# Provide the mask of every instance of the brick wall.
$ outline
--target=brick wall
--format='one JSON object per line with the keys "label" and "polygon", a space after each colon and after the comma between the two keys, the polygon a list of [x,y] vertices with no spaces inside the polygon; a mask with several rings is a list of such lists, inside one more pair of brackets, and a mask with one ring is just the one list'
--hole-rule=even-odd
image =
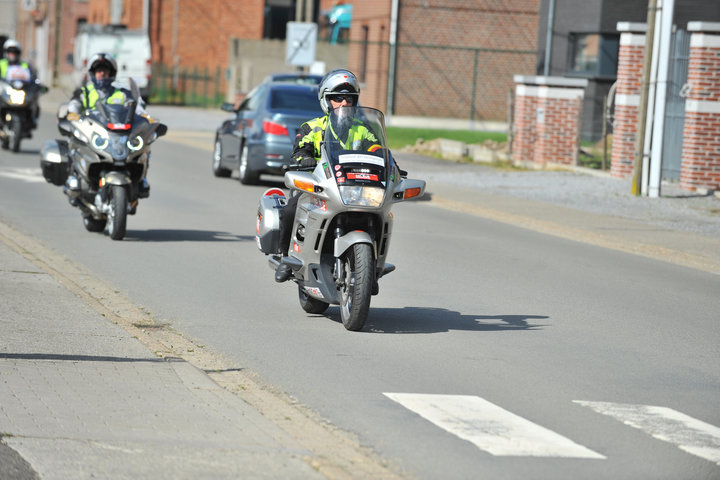
{"label": "brick wall", "polygon": [[390,0],[364,0],[353,5],[353,20],[350,35],[350,47],[348,61],[348,66],[358,77],[362,86],[361,101],[363,105],[384,110],[386,105],[387,89],[387,76],[389,61],[389,48],[388,43],[390,32],[391,4]]}
{"label": "brick wall", "polygon": [[513,126],[513,137],[512,155],[513,161],[517,164],[522,164],[533,161],[534,155],[534,147],[536,136],[537,102],[538,98],[535,88],[521,84],[516,87],[515,104],[515,112]]}
{"label": "brick wall", "polygon": [[712,28],[707,32],[704,24],[691,22],[689,30],[696,28],[691,37],[688,76],[688,82],[692,87],[686,98],[686,106],[680,187],[690,190],[696,190],[700,188],[715,190],[720,189],[720,23],[710,24]]}
{"label": "brick wall", "polygon": [[617,85],[615,95],[615,115],[613,127],[613,136],[611,168],[611,176],[622,178],[630,176],[633,171],[638,118],[645,44],[645,24],[619,24],[618,29],[622,31],[621,35],[618,60]]}
{"label": "brick wall", "polygon": [[[513,85],[512,74],[533,74],[535,70],[539,0],[399,0],[396,73],[395,77],[394,114],[455,118],[472,118],[476,120],[504,120],[507,116],[507,96]],[[353,21],[351,36],[352,41],[362,41],[362,28],[367,27],[370,39],[378,38],[382,42],[389,42],[391,0],[365,0],[354,2]],[[366,87],[369,99],[380,109],[386,110],[389,47],[377,45],[376,51],[368,52]],[[360,49],[352,49],[350,57],[351,68],[358,70],[362,60]]]}
{"label": "brick wall", "polygon": [[587,80],[568,79],[557,77],[533,77],[515,76],[516,87],[513,153],[513,162],[520,164],[531,164],[537,167],[543,167],[549,164],[576,165],[579,145],[579,133],[584,91],[587,85]]}

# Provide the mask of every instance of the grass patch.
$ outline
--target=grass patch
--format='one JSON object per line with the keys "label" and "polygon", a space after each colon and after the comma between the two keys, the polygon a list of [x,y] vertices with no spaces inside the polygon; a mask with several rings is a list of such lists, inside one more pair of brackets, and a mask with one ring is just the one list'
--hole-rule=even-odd
{"label": "grass patch", "polygon": [[459,141],[470,144],[482,143],[487,140],[492,140],[499,143],[507,141],[507,134],[498,132],[488,132],[469,130],[452,130],[417,128],[394,127],[387,127],[387,131],[388,145],[390,149],[400,149],[408,145],[415,145],[418,139],[421,138],[426,141],[442,138]]}
{"label": "grass patch", "polygon": [[[580,150],[578,158],[578,165],[582,167],[591,168],[601,170],[602,166],[604,151],[604,142],[601,140],[596,142],[581,141]],[[606,170],[610,168],[612,145],[612,136],[608,136],[605,168]]]}

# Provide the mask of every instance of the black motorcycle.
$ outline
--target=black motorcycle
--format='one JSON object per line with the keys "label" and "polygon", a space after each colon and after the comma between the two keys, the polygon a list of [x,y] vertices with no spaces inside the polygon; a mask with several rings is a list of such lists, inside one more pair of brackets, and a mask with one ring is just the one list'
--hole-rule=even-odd
{"label": "black motorcycle", "polygon": [[92,232],[106,232],[114,241],[123,239],[126,232],[127,215],[135,214],[139,199],[149,197],[149,186],[145,180],[150,152],[150,144],[168,131],[166,125],[154,122],[135,113],[139,96],[125,104],[109,105],[102,102],[97,102],[97,108],[72,121],[61,119],[58,125],[60,131],[69,140],[54,140],[46,142],[41,153],[41,165],[45,179],[56,185],[63,185],[63,191],[68,197],[72,206],[80,208],[85,228]]}
{"label": "black motorcycle", "polygon": [[31,81],[13,80],[9,81],[0,80],[0,144],[4,150],[9,148],[14,152],[18,152],[20,148],[20,143],[23,138],[32,138],[32,130],[37,127],[36,122],[38,110],[38,102],[40,95],[48,91],[47,86]]}

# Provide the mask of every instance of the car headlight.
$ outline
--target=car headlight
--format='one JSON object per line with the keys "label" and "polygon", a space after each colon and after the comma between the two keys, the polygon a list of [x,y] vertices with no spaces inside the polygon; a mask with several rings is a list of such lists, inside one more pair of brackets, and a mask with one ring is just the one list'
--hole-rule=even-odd
{"label": "car headlight", "polygon": [[26,94],[24,90],[9,89],[9,96],[10,104],[21,105],[25,102],[25,98]]}
{"label": "car headlight", "polygon": [[135,137],[127,141],[127,145],[128,147],[131,151],[135,152],[143,148],[144,144],[142,137],[138,136]]}
{"label": "car headlight", "polygon": [[105,137],[98,134],[94,134],[91,141],[92,146],[96,149],[100,150],[104,150],[107,148],[109,141],[108,137]]}
{"label": "car headlight", "polygon": [[376,187],[350,186],[339,186],[340,195],[343,201],[346,205],[359,206],[379,207],[382,204],[385,192],[384,188]]}

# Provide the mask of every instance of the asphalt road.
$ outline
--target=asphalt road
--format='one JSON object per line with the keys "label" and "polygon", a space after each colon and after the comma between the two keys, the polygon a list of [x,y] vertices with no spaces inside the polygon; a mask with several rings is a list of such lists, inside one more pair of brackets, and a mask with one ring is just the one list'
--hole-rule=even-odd
{"label": "asphalt road", "polygon": [[[151,195],[128,221],[127,238],[120,243],[84,230],[79,212],[68,205],[59,188],[43,182],[37,165],[41,140],[56,136],[53,119],[46,116],[36,138],[23,144],[23,153],[0,152],[0,219],[35,237],[111,283],[154,316],[210,351],[232,358],[339,427],[353,433],[408,478],[538,478],[567,479],[720,478],[720,297],[720,275],[493,221],[427,201],[399,204],[388,260],[399,268],[380,282],[380,294],[373,299],[366,329],[358,334],[343,329],[336,306],[322,316],[307,315],[299,308],[295,284],[277,285],[254,241],[254,218],[259,195],[271,184],[247,188],[234,179],[214,179],[210,169],[210,144],[204,147],[204,136],[185,134],[183,144],[169,136],[155,144],[150,171]],[[403,167],[420,178],[429,161],[398,156]],[[442,187],[429,184],[430,194]]]}

